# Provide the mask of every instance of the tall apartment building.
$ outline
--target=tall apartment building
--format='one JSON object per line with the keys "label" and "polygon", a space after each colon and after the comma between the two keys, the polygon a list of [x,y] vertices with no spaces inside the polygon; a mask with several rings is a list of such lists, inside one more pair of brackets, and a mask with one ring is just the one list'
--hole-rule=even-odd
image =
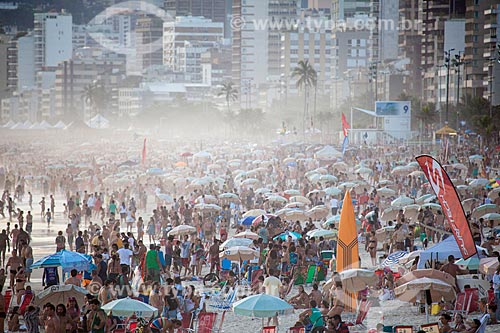
{"label": "tall apartment building", "polygon": [[135,34],[136,32],[137,57],[136,61],[140,69],[146,69],[151,66],[160,65],[163,63],[163,47],[162,43],[163,33],[163,21],[159,18],[151,16],[144,16],[137,19],[136,23]]}
{"label": "tall apartment building", "polygon": [[454,18],[463,18],[465,14],[465,0],[456,0],[452,2],[447,0],[425,0],[421,3],[420,12],[420,16],[422,20],[421,41],[421,66],[423,73],[423,82],[424,86],[423,97],[424,101],[438,103],[438,97],[437,91],[439,69],[444,63],[445,42],[444,33],[445,21]]}
{"label": "tall apartment building", "polygon": [[5,96],[7,96],[9,91],[8,76],[8,51],[11,37],[4,34],[0,34],[0,60],[1,58],[0,65],[0,99]]}
{"label": "tall apartment building", "polygon": [[35,51],[35,70],[38,71],[48,67],[56,67],[60,62],[71,59],[72,53],[72,18],[71,14],[64,12],[58,13],[34,13],[34,29]]}
{"label": "tall apartment building", "polygon": [[399,0],[375,0],[371,2],[371,10],[370,15],[376,24],[375,28],[370,30],[371,60],[383,62],[398,59],[398,42],[399,20]]}
{"label": "tall apartment building", "polygon": [[215,22],[224,22],[226,13],[225,8],[225,0],[165,0],[165,9],[167,13],[171,13],[177,16],[202,16],[206,18],[210,19]]}
{"label": "tall apartment building", "polygon": [[282,75],[288,94],[298,93],[296,86],[296,78],[292,78],[290,74],[300,60],[307,60],[317,72],[317,88],[319,93],[324,94],[330,94],[331,80],[332,58],[331,54],[332,48],[332,40],[331,31],[324,29],[320,31],[314,30],[309,30],[306,28],[302,27],[296,30],[284,32],[282,36]]}
{"label": "tall apartment building", "polygon": [[369,15],[371,10],[370,0],[332,0],[331,15],[333,21],[335,22],[343,20],[346,20],[355,16],[365,15]]}
{"label": "tall apartment building", "polygon": [[224,31],[223,23],[217,22],[201,17],[196,17],[189,16],[185,17],[177,17],[173,22],[163,22],[163,63],[168,69],[175,70],[178,64],[177,59],[179,48],[184,47],[186,42],[194,44],[198,47],[202,47],[207,49],[213,47],[217,44],[222,42]]}
{"label": "tall apartment building", "polygon": [[483,71],[485,76],[483,83],[484,88],[483,97],[489,100],[495,106],[500,104],[500,3],[497,1],[489,1],[489,8],[485,9],[482,14],[484,15],[484,35],[483,39],[484,47],[483,57],[484,63]]}
{"label": "tall apartment building", "polygon": [[281,42],[282,36],[290,27],[290,23],[294,22],[294,20],[298,18],[299,8],[299,2],[296,0],[269,0],[268,6],[268,17],[270,22],[273,22],[273,26],[269,26],[268,45],[268,80],[271,82],[279,80],[282,66],[280,53],[282,48]]}
{"label": "tall apartment building", "polygon": [[35,88],[35,40],[32,32],[28,33],[18,33],[15,38],[12,39],[9,45],[7,56],[8,78],[8,83],[9,91],[17,91],[21,92],[25,90],[29,90]]}
{"label": "tall apartment building", "polygon": [[254,22],[257,20],[265,21],[269,19],[269,0],[233,0],[233,17],[240,17],[244,24],[239,29],[233,29],[232,36],[232,75],[233,81],[240,91],[240,101],[246,100],[246,107],[254,107],[256,100],[255,96],[260,86],[266,84],[268,72],[268,61],[269,53],[268,48],[269,42],[269,36],[268,29],[263,29],[255,26]]}
{"label": "tall apartment building", "polygon": [[421,55],[421,21],[419,7],[420,0],[399,0],[399,9],[400,19],[410,23],[412,25],[405,29],[400,29],[398,38],[399,50],[399,56],[405,63],[406,74],[403,78],[403,91],[408,94],[412,94],[417,96],[421,96],[423,87],[422,82]]}

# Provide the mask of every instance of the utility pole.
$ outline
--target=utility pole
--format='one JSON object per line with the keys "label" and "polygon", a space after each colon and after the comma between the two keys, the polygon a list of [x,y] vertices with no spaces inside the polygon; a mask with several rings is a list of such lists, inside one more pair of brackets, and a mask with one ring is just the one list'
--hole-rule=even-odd
{"label": "utility pole", "polygon": [[445,119],[445,123],[448,124],[449,116],[449,84],[450,70],[451,52],[455,50],[456,49],[452,48],[447,51],[445,51],[445,66],[447,67],[446,86],[446,100]]}

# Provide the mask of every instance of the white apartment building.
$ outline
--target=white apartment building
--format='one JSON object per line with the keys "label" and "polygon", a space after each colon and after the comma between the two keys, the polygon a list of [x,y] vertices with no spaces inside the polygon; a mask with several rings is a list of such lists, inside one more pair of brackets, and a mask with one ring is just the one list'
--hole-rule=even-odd
{"label": "white apartment building", "polygon": [[46,67],[55,67],[61,62],[70,59],[72,55],[72,15],[63,11],[60,13],[34,13],[34,32],[35,54],[35,70],[38,71]]}
{"label": "white apartment building", "polygon": [[185,47],[187,41],[198,48],[205,48],[204,51],[222,41],[224,34],[224,24],[221,22],[213,22],[212,20],[197,16],[183,16],[176,17],[175,21],[163,22],[163,63],[168,69],[175,70],[179,65],[178,60],[180,49]]}

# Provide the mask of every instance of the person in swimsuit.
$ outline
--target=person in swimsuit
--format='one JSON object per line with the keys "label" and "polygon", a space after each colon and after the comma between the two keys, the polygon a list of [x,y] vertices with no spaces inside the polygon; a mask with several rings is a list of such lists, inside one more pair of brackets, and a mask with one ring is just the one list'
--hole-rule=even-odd
{"label": "person in swimsuit", "polygon": [[373,267],[377,265],[376,251],[377,253],[377,241],[375,231],[371,231],[370,234],[370,236],[368,242],[368,251],[370,255]]}

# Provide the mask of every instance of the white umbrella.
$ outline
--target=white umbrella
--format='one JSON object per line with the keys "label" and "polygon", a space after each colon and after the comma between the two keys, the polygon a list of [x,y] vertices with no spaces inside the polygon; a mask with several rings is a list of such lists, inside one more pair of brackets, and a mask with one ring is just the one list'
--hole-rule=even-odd
{"label": "white umbrella", "polygon": [[307,236],[310,238],[317,238],[322,237],[326,239],[333,238],[337,235],[337,233],[332,231],[333,230],[319,229],[315,229],[308,232],[307,231]]}
{"label": "white umbrella", "polygon": [[299,196],[292,196],[289,200],[289,202],[298,202],[308,205],[312,204],[311,203],[311,201],[307,198],[303,196],[297,195]]}
{"label": "white umbrella", "polygon": [[391,206],[397,208],[403,208],[403,207],[414,203],[414,199],[412,199],[403,195],[399,197],[391,202]]}
{"label": "white umbrella", "polygon": [[316,206],[311,209],[307,211],[306,210],[306,215],[314,220],[319,220],[327,217],[329,213],[329,212],[328,208],[325,206]]}
{"label": "white umbrella", "polygon": [[325,189],[325,192],[327,195],[334,196],[340,195],[342,192],[341,190],[336,187],[330,187]]}
{"label": "white umbrella", "polygon": [[234,246],[227,249],[220,253],[220,258],[224,258],[228,259],[232,261],[236,261],[251,260],[259,257],[259,252],[250,248],[246,246]]}
{"label": "white umbrella", "polygon": [[129,317],[135,315],[141,318],[147,318],[158,315],[158,309],[143,302],[133,299],[127,297],[122,299],[115,300],[102,306],[101,309],[108,313],[112,312],[114,316],[118,316]]}
{"label": "white umbrella", "polygon": [[272,203],[277,203],[281,204],[289,202],[288,201],[286,198],[278,195],[271,195],[267,197],[267,200]]}
{"label": "white umbrella", "polygon": [[250,216],[256,216],[265,215],[268,213],[265,210],[261,209],[251,209],[243,214],[243,216],[244,218]]}
{"label": "white umbrella", "polygon": [[259,238],[259,235],[250,231],[246,230],[247,231],[241,232],[239,233],[234,236],[234,238],[245,238],[255,240]]}
{"label": "white umbrella", "polygon": [[365,269],[356,268],[352,269],[345,270],[339,273],[342,284],[345,289],[351,292],[357,292],[366,288],[367,285],[376,285],[379,280],[377,276],[374,271],[369,270]]}
{"label": "white umbrella", "polygon": [[168,236],[180,236],[185,235],[192,234],[196,233],[196,228],[191,226],[185,225],[180,225],[173,228],[173,229],[168,232]]}
{"label": "white umbrella", "polygon": [[390,197],[395,195],[396,193],[396,191],[392,189],[387,187],[383,187],[383,188],[376,189],[378,195],[382,197]]}
{"label": "white umbrella", "polygon": [[289,189],[284,191],[284,194],[291,196],[300,196],[301,194],[302,193],[298,190],[293,189]]}
{"label": "white umbrella", "polygon": [[221,244],[220,247],[221,248],[225,249],[237,246],[248,246],[252,244],[253,242],[253,240],[248,238],[230,238]]}

